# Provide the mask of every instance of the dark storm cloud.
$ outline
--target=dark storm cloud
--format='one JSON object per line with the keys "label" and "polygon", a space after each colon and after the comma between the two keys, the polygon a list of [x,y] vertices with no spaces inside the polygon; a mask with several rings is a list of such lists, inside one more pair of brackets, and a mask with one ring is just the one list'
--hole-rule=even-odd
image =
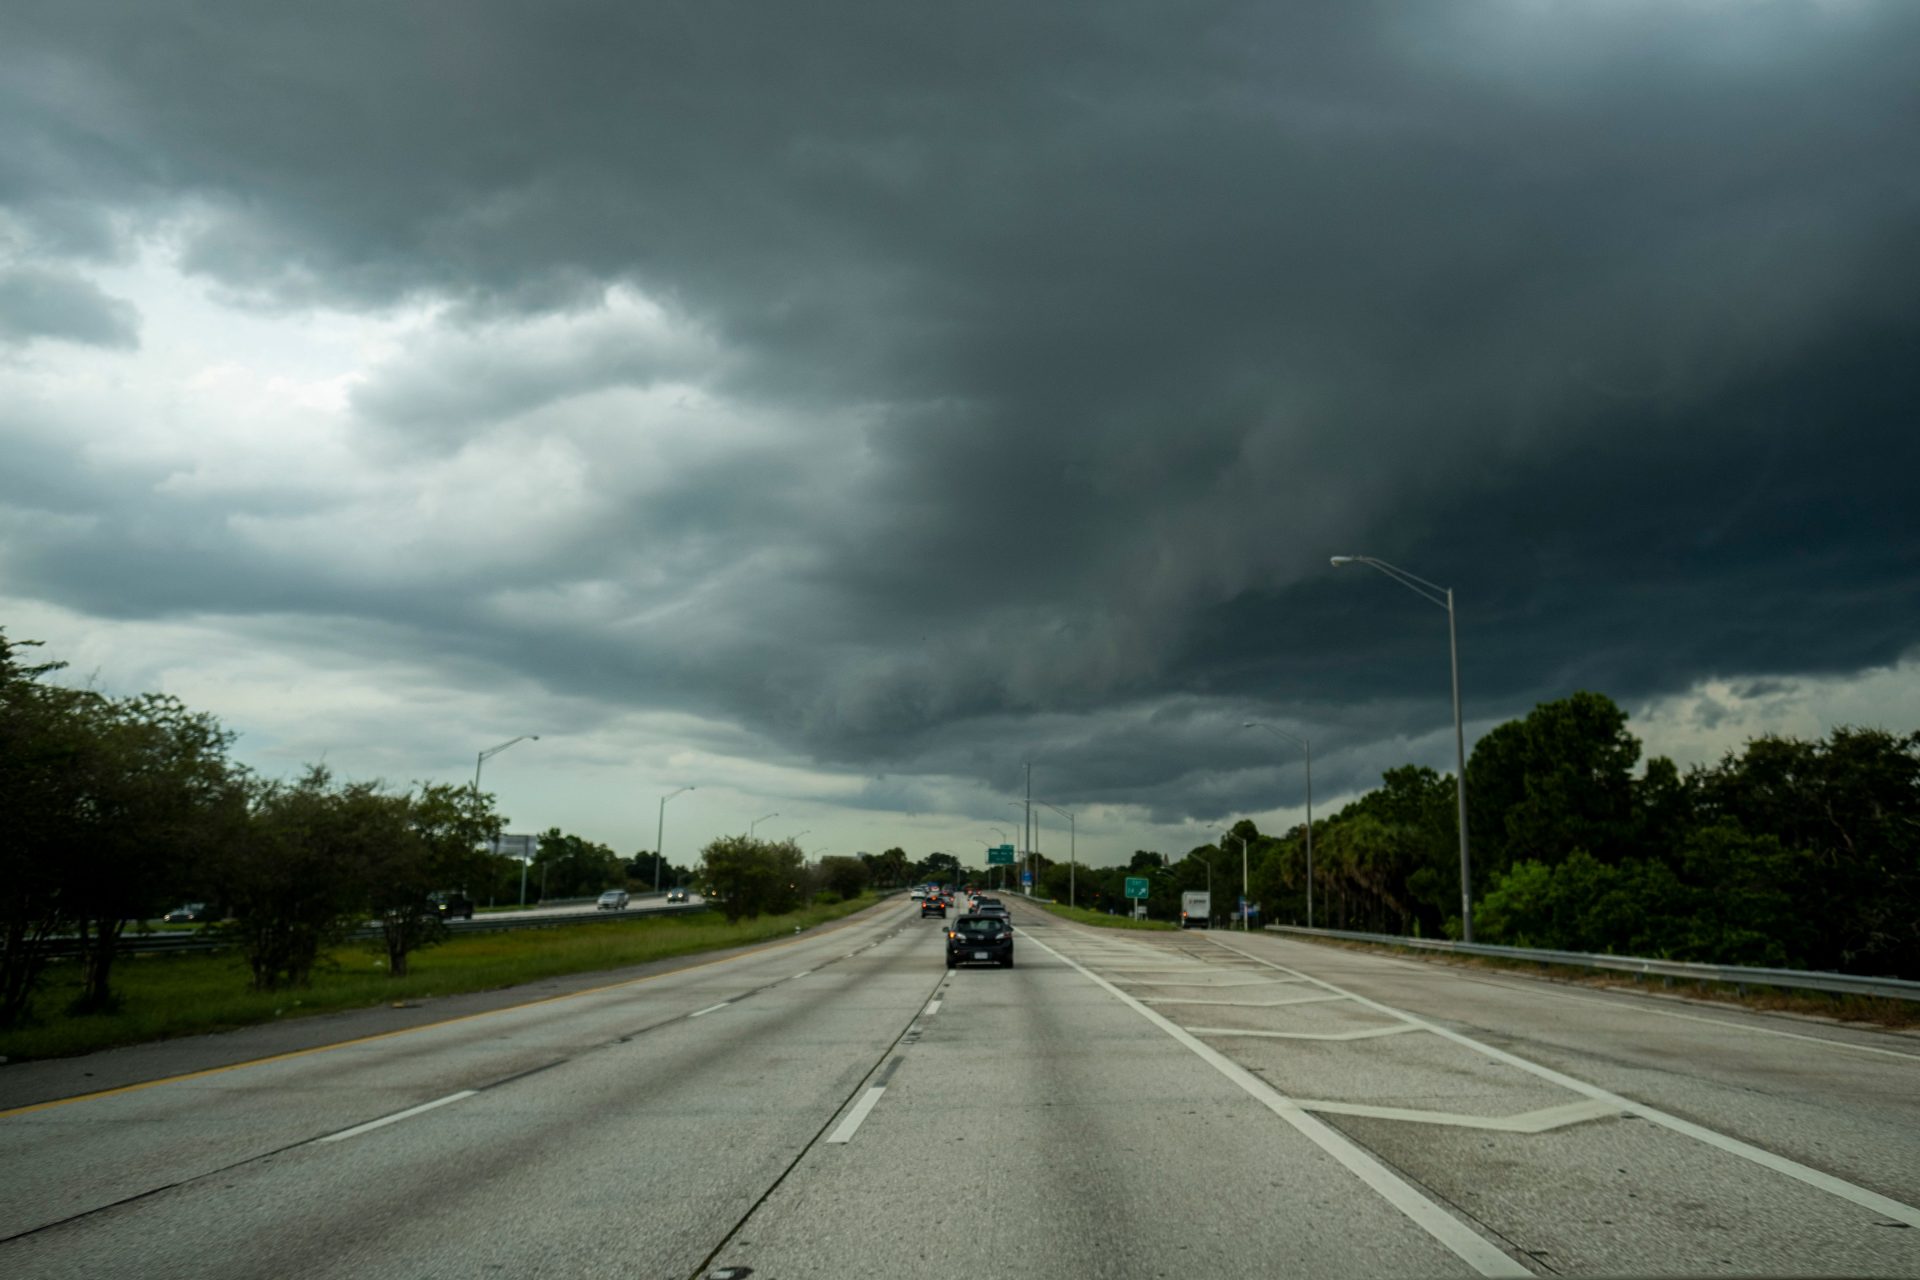
{"label": "dark storm cloud", "polygon": [[[634,335],[531,354],[457,339],[358,393],[366,418],[398,430],[441,434],[598,389],[698,374],[715,393],[796,422],[785,444],[673,480],[518,574],[592,580],[664,572],[700,603],[666,620],[525,642],[460,605],[489,569],[452,570],[446,592],[385,600],[441,643],[531,664],[555,684],[723,712],[833,763],[991,775],[1044,746],[1076,799],[1172,800],[1262,753],[1218,728],[1248,709],[1323,724],[1357,753],[1446,723],[1444,616],[1364,569],[1328,570],[1329,552],[1371,552],[1458,587],[1469,715],[1487,720],[1583,685],[1632,699],[1720,673],[1846,671],[1893,658],[1915,641],[1916,294],[1920,202],[1913,6],[1465,5],[370,5],[311,8],[17,5],[0,34],[14,143],[0,145],[0,192],[197,220],[186,264],[260,306],[384,306],[426,295],[457,303],[468,335],[597,306],[609,282],[630,282],[713,348],[660,350]],[[827,481],[802,465],[853,430],[860,464]],[[103,545],[42,571],[84,577],[112,559]]]}
{"label": "dark storm cloud", "polygon": [[139,314],[131,304],[111,296],[83,277],[64,271],[33,267],[0,268],[0,343],[23,343],[40,338],[113,348],[134,348],[139,342]]}

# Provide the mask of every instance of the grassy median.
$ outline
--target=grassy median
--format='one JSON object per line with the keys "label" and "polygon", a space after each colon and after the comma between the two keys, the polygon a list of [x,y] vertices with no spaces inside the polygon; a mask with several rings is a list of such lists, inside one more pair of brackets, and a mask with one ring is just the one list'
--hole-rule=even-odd
{"label": "grassy median", "polygon": [[1137,920],[1129,916],[1111,915],[1090,909],[1037,901],[1033,901],[1028,904],[1038,906],[1051,913],[1076,922],[1099,927],[1121,929],[1144,930],[1172,930],[1178,927],[1167,921]]}
{"label": "grassy median", "polygon": [[867,894],[846,902],[815,905],[795,912],[729,924],[718,912],[674,915],[516,931],[455,935],[443,944],[415,953],[406,978],[388,979],[377,943],[352,943],[336,948],[305,989],[253,992],[239,952],[124,957],[115,964],[116,1011],[84,1015],[61,1014],[79,991],[79,966],[72,963],[55,964],[34,1000],[37,1015],[29,1024],[0,1033],[0,1056],[13,1061],[73,1055],[139,1042],[223,1030],[282,1019],[510,986],[568,974],[616,969],[662,959],[768,941],[852,914],[881,900],[879,894]]}

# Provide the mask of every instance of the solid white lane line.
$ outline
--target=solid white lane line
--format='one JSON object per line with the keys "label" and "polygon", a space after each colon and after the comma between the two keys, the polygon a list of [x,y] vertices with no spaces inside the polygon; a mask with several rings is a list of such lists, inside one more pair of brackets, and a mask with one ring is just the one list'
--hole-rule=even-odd
{"label": "solid white lane line", "polygon": [[1339,995],[1315,995],[1268,1001],[1247,1001],[1165,997],[1152,997],[1143,999],[1143,1003],[1154,1005],[1167,1004],[1221,1006],[1251,1008],[1271,1008],[1314,1003],[1337,1002],[1347,998]]}
{"label": "solid white lane line", "polygon": [[1519,1277],[1533,1274],[1357,1145],[1233,1061],[1091,970],[1031,937],[1027,942],[1056,956],[1181,1044],[1335,1159],[1402,1214],[1484,1276]]}
{"label": "solid white lane line", "polygon": [[1828,1047],[1889,1056],[1911,1060],[1920,1060],[1920,1053],[1908,1052],[1765,1027],[1748,1025],[1724,1020],[1660,1009],[1645,1009],[1636,1011],[1725,1027],[1737,1030],[1813,1042]]}
{"label": "solid white lane line", "polygon": [[1220,1037],[1227,1036],[1324,1041],[1349,1041],[1409,1033],[1422,1029],[1404,1024],[1335,1033],[1292,1032],[1231,1028],[1193,1027],[1187,1029],[1194,1034]]}
{"label": "solid white lane line", "polygon": [[1593,1120],[1621,1116],[1626,1113],[1613,1105],[1593,1100],[1584,1100],[1511,1116],[1495,1117],[1316,1100],[1298,1099],[1296,1105],[1313,1112],[1524,1134],[1536,1134]]}
{"label": "solid white lane line", "polygon": [[317,1139],[318,1143],[333,1143],[360,1135],[474,1095],[476,1090],[465,1090]]}
{"label": "solid white lane line", "polygon": [[1355,1001],[1594,1100],[1607,1102],[1650,1122],[1696,1140],[1913,1227],[1920,1227],[1920,1209],[1727,1135],[1472,1039],[1465,1035],[1275,963],[1260,960],[1271,968],[1301,976],[1324,988],[1350,996]]}
{"label": "solid white lane line", "polygon": [[1294,985],[1293,981],[1257,978],[1229,981],[1208,981],[1150,980],[1122,978],[1119,981],[1131,986],[1174,987],[1214,989],[1229,989],[1265,985]]}
{"label": "solid white lane line", "polygon": [[814,971],[808,970],[792,975],[791,980],[796,980],[803,977],[808,976]]}
{"label": "solid white lane line", "polygon": [[724,1001],[690,1014],[688,1018],[697,1018],[706,1014],[728,1007],[732,1002],[730,1001]]}
{"label": "solid white lane line", "polygon": [[855,1133],[886,1090],[886,1086],[874,1086],[869,1088],[843,1120],[824,1141],[830,1144],[842,1144],[850,1142]]}
{"label": "solid white lane line", "polygon": [[931,1001],[925,1010],[925,1016],[932,1016],[938,1013],[942,1002],[940,999],[936,998]]}

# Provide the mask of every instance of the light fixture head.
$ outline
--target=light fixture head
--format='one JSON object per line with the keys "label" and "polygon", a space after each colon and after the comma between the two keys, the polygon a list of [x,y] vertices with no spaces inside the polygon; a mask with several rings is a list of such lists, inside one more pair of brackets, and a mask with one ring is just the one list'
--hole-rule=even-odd
{"label": "light fixture head", "polygon": [[1346,555],[1337,555],[1330,557],[1331,566],[1339,567],[1354,561],[1357,557]]}

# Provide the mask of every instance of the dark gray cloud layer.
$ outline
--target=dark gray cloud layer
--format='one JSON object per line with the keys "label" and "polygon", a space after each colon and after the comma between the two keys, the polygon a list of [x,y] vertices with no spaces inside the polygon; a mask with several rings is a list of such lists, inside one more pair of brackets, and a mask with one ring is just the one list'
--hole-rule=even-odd
{"label": "dark gray cloud layer", "polygon": [[[0,193],[26,226],[50,207],[201,219],[186,264],[258,305],[381,307],[424,295],[454,301],[459,337],[359,394],[361,415],[410,450],[452,450],[499,419],[585,391],[683,378],[793,424],[783,445],[696,467],[608,510],[543,562],[476,568],[424,593],[290,575],[269,556],[219,539],[217,510],[144,503],[137,557],[128,513],[15,558],[43,592],[93,610],[296,610],[387,617],[420,636],[618,700],[725,714],[819,758],[881,770],[943,769],[994,777],[1025,750],[1051,753],[1071,796],[1163,802],[1197,769],[1258,758],[1241,740],[1213,744],[1222,705],[1323,724],[1354,745],[1445,722],[1444,618],[1380,577],[1327,569],[1329,552],[1372,552],[1459,588],[1468,699],[1482,719],[1582,686],[1645,697],[1721,672],[1842,672],[1893,659],[1915,642],[1920,556],[1908,492],[1920,466],[1919,169],[1918,8],[1904,6],[1202,4],[323,6],[65,3],[9,6],[0,52]],[[663,574],[684,583],[697,612],[531,641],[474,613],[475,589]],[[490,355],[486,333],[596,304],[611,281],[660,299],[680,339],[607,331],[572,350]],[[805,460],[853,429],[861,465],[826,481]]]}
{"label": "dark gray cloud layer", "polygon": [[111,348],[132,348],[139,344],[139,319],[136,309],[123,300],[111,297],[82,276],[41,267],[22,266],[0,270],[0,343],[23,343],[43,338]]}

